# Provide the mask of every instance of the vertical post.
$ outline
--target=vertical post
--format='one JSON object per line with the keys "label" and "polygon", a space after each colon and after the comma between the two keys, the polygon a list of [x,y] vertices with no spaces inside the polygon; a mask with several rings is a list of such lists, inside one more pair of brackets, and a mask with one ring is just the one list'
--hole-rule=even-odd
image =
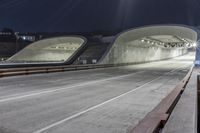
{"label": "vertical post", "polygon": [[[196,53],[195,58],[195,66],[200,66],[200,44],[199,40],[195,43],[197,43],[195,49]],[[197,79],[198,79],[198,78],[197,77]]]}
{"label": "vertical post", "polygon": [[197,129],[199,133],[200,129],[200,115],[199,113],[200,109],[200,105],[199,107],[200,103],[200,75],[197,75],[197,117],[198,115],[197,122]]}
{"label": "vertical post", "polygon": [[15,43],[15,52],[16,54],[19,50],[18,38],[19,39],[18,33],[13,34],[15,35],[15,40],[16,38]]}

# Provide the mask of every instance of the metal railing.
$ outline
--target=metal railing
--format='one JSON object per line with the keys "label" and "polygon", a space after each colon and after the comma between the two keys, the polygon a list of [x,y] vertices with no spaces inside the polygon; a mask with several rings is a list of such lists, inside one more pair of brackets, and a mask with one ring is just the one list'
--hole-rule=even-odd
{"label": "metal railing", "polygon": [[[96,64],[78,65],[58,64],[54,65],[48,64],[49,65],[43,64],[38,65],[40,66],[36,66],[34,65],[33,67],[29,66],[23,66],[23,64],[21,64],[22,66],[11,67],[5,68],[0,68],[0,77],[6,77],[10,76],[25,75],[31,74],[44,73],[58,72],[67,71],[71,71],[82,70],[91,69],[104,68],[113,67],[126,66],[130,65],[141,64],[146,63],[159,61],[157,60],[153,61],[137,62],[124,63],[112,64]],[[3,67],[7,67],[6,65]],[[165,60],[164,58],[163,60]]]}
{"label": "metal railing", "polygon": [[55,66],[51,66],[35,67],[30,67],[16,68],[12,68],[0,69],[0,77],[14,76],[19,75],[35,74],[38,73],[46,73],[57,72],[68,71],[83,70],[88,69],[105,68],[116,66],[117,65],[111,64],[104,64],[102,65],[69,65]]}

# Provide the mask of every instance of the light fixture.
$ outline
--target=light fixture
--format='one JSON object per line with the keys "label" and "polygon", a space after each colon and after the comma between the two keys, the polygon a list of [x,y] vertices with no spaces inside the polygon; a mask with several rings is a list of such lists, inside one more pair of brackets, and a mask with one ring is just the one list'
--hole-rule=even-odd
{"label": "light fixture", "polygon": [[193,47],[196,47],[197,45],[196,41],[194,44],[193,42]]}

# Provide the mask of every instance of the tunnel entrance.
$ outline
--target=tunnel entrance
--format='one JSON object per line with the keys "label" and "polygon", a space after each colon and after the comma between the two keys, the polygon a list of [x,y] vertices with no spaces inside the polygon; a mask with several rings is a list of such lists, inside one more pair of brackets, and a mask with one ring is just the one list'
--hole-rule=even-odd
{"label": "tunnel entrance", "polygon": [[102,64],[110,64],[131,63],[142,63],[172,58],[178,56],[180,56],[186,53],[187,53],[188,48],[194,44],[197,40],[197,32],[194,30],[190,28],[182,26],[171,26],[167,25],[169,26],[151,26],[143,27],[135,29],[131,29],[121,33],[117,36],[114,42],[110,48],[105,54],[102,58],[101,61]]}

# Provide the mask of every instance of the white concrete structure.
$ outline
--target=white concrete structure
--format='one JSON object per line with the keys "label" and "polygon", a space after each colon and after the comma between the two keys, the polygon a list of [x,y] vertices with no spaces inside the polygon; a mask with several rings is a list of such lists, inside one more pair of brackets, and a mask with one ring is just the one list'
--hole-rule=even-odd
{"label": "white concrete structure", "polygon": [[75,37],[69,36],[71,37],[59,37],[47,39],[42,40],[34,43],[28,46],[21,51],[10,58],[7,60],[11,61],[15,61],[34,62],[65,62],[69,60],[84,44],[86,41],[84,38],[80,37]]}
{"label": "white concrete structure", "polygon": [[122,63],[135,63],[146,62],[164,59],[170,58],[185,54],[187,51],[187,47],[193,43],[197,41],[197,32],[189,28],[180,26],[149,26],[151,27],[147,27],[129,30],[122,33],[116,38],[114,42],[102,58],[101,61],[102,64],[106,64],[115,63],[113,64]]}

